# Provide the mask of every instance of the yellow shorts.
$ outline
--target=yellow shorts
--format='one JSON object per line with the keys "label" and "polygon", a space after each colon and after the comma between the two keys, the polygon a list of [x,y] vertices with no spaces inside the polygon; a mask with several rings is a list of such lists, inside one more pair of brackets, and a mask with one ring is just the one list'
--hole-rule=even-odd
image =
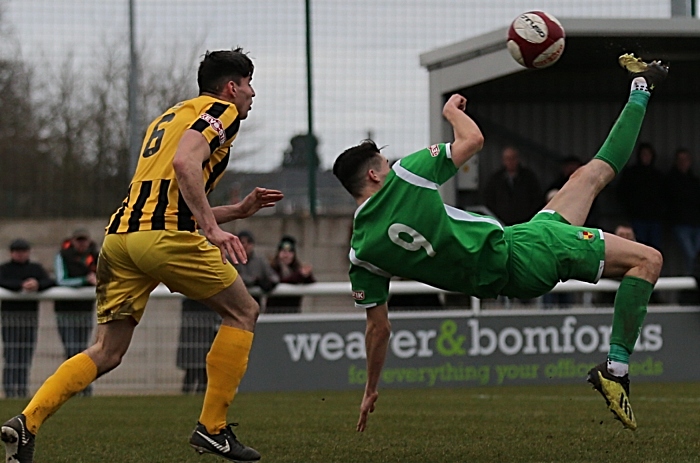
{"label": "yellow shorts", "polygon": [[199,300],[211,297],[233,284],[238,275],[232,264],[222,262],[220,250],[211,244],[200,234],[186,231],[164,230],[156,230],[106,235],[98,260],[97,273],[97,322],[101,323],[132,317],[139,323],[151,292],[161,281],[173,292],[179,292],[192,299]]}

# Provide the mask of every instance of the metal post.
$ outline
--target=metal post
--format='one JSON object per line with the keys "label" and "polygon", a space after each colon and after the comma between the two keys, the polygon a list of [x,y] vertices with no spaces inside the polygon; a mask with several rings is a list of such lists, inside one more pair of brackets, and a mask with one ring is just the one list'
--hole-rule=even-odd
{"label": "metal post", "polygon": [[307,136],[308,182],[308,189],[309,209],[312,217],[316,218],[316,158],[315,154],[316,146],[314,135],[313,118],[313,90],[312,67],[312,42],[311,19],[311,0],[305,0],[306,16],[306,53],[307,75],[307,115],[308,127]]}
{"label": "metal post", "polygon": [[140,113],[138,105],[139,85],[139,70],[138,57],[136,49],[135,24],[135,0],[129,0],[129,28],[130,58],[128,92],[128,118],[129,140],[129,175],[132,175],[135,171],[140,152],[142,138],[141,131]]}

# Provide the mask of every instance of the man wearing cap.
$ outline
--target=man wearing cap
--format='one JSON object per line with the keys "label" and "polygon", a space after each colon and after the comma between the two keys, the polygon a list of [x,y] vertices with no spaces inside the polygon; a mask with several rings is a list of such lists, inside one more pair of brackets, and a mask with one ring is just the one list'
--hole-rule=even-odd
{"label": "man wearing cap", "polygon": [[[89,231],[84,228],[77,228],[68,239],[67,237],[63,242],[60,249],[55,258],[54,265],[57,285],[76,288],[96,285],[96,269],[98,254],[95,243],[91,240]],[[93,324],[94,316],[94,300],[56,300],[54,305],[58,329],[64,348],[65,358],[70,358],[86,349]],[[80,394],[90,396],[93,389],[89,386]]]}
{"label": "man wearing cap", "polygon": [[[38,300],[3,300],[0,308],[1,316],[4,363],[3,374],[3,388],[6,397],[24,397],[28,395],[27,381],[36,342],[38,311]],[[9,245],[10,255],[10,260],[0,266],[0,287],[13,291],[26,293],[40,291],[51,287],[54,283],[44,268],[38,263],[30,262],[30,245],[25,239],[16,239]]]}

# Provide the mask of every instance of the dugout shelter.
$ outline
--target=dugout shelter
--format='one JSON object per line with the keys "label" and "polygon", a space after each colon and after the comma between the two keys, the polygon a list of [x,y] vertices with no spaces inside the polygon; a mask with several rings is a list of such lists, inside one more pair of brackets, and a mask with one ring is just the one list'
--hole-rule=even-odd
{"label": "dugout shelter", "polygon": [[[430,139],[433,143],[452,139],[451,128],[441,115],[442,105],[452,93],[462,93],[468,100],[468,111],[481,127],[486,139],[484,149],[441,191],[447,203],[463,208],[479,209],[480,191],[491,173],[500,167],[500,149],[508,143],[518,146],[525,163],[537,173],[544,188],[558,176],[560,160],[573,155],[586,162],[597,152],[629,94],[629,77],[616,61],[621,53],[632,52],[646,60],[659,59],[671,63],[669,78],[654,92],[638,141],[652,143],[657,151],[657,165],[663,171],[670,169],[675,149],[686,146],[695,156],[695,173],[700,174],[700,51],[700,20],[689,18],[654,19],[560,19],[566,33],[565,53],[554,66],[541,70],[527,70],[513,61],[506,48],[507,27],[421,54],[419,63],[429,71]],[[602,209],[601,220],[617,211]]]}

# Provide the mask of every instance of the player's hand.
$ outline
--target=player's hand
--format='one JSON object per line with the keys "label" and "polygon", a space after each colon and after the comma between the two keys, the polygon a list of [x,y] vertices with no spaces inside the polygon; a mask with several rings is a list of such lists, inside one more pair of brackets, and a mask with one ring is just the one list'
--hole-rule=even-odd
{"label": "player's hand", "polygon": [[207,234],[205,231],[205,235],[209,242],[216,246],[220,249],[222,257],[222,262],[226,264],[227,256],[231,260],[233,264],[243,263],[244,265],[247,261],[247,255],[243,246],[238,237],[217,227]]}
{"label": "player's hand", "polygon": [[374,391],[376,392],[370,393],[365,392],[361,405],[360,410],[360,416],[357,425],[356,429],[358,432],[362,432],[365,430],[368,417],[368,414],[373,412],[375,408],[375,404],[378,398],[378,392]]}
{"label": "player's hand", "polygon": [[262,208],[267,208],[273,206],[284,197],[283,193],[281,191],[268,189],[259,187],[256,187],[252,192],[247,195],[244,199],[237,204],[242,218],[248,217],[254,214]]}
{"label": "player's hand", "polygon": [[465,111],[466,107],[467,99],[463,96],[459,94],[453,94],[449,99],[445,105],[443,113],[447,108],[452,107],[459,109],[461,111]]}

